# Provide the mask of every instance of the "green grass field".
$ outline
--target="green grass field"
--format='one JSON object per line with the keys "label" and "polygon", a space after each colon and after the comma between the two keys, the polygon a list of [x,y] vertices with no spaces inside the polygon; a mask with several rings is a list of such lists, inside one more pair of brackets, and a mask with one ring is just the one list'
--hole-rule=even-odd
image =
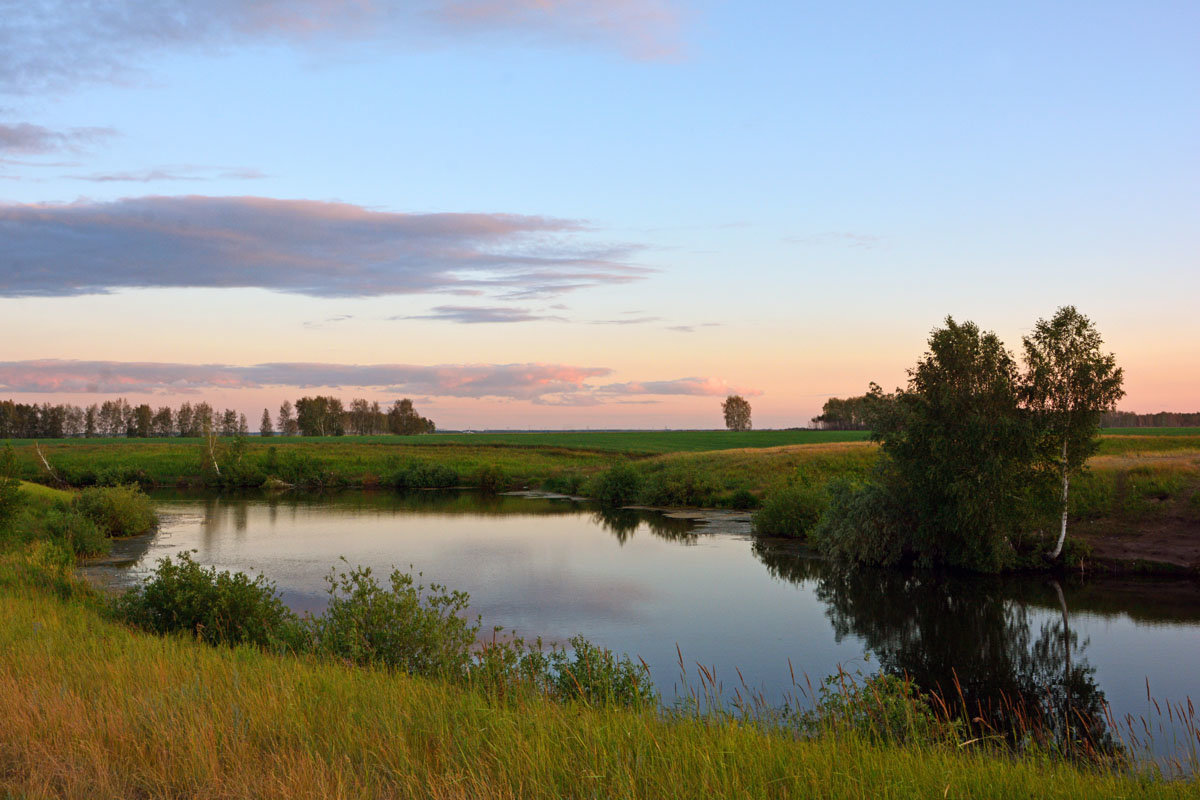
{"label": "green grass field", "polygon": [[525,447],[557,447],[650,454],[711,451],[746,448],[759,448],[806,444],[863,441],[869,438],[869,431],[766,430],[741,432],[710,430],[706,431],[672,431],[568,432],[441,434],[400,438],[405,443],[428,445],[452,443],[476,445],[503,445]]}
{"label": "green grass field", "polygon": [[[603,432],[440,434],[421,436],[247,438],[241,456],[233,455],[230,439],[217,440],[223,471],[216,475],[202,439],[45,439],[37,444],[55,472],[50,476],[30,440],[15,441],[21,476],[30,481],[73,485],[138,483],[146,487],[184,486],[257,487],[272,478],[304,488],[377,487],[421,488],[492,485],[500,489],[536,488],[588,495],[594,478],[618,462],[630,460],[643,479],[641,502],[651,505],[745,507],[780,483],[800,473],[819,482],[841,476],[862,478],[871,467],[877,452],[865,432],[817,431],[631,431]],[[1200,435],[1182,435],[1174,429],[1138,429],[1136,435],[1109,432],[1102,436],[1096,466],[1106,470],[1114,458],[1170,457],[1183,463],[1200,456]],[[1137,466],[1120,461],[1119,470]]]}

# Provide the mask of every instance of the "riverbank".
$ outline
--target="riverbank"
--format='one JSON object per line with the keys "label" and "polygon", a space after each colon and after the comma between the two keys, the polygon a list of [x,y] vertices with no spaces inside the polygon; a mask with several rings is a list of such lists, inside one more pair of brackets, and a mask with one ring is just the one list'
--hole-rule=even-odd
{"label": "riverbank", "polygon": [[[814,431],[758,431],[741,434],[729,432],[658,432],[461,435],[413,437],[247,438],[237,451],[222,440],[212,452],[202,440],[172,439],[42,440],[15,443],[23,478],[72,485],[136,482],[145,487],[179,486],[258,487],[267,482],[304,489],[479,487],[496,491],[531,489],[595,497],[599,477],[618,463],[630,466],[638,484],[628,503],[654,507],[753,510],[769,492],[798,476],[819,486],[836,479],[860,479],[869,474],[878,453],[862,432]],[[1200,574],[1200,436],[1140,432],[1135,435],[1105,435],[1087,473],[1072,484],[1071,533],[1088,548],[1084,569]],[[209,465],[214,457],[223,468],[219,473]],[[791,437],[803,443],[776,444]]]}
{"label": "riverbank", "polygon": [[1063,797],[1194,797],[1195,782],[1170,782],[1106,768],[1083,768],[1045,757],[1010,758],[994,752],[954,746],[874,744],[849,732],[803,740],[712,717],[665,719],[657,713],[517,697],[504,701],[473,691],[387,672],[264,653],[251,648],[208,647],[186,637],[153,637],[106,621],[88,599],[63,600],[0,576],[0,789],[27,798],[286,796],[292,798],[437,797],[441,798],[686,797]]}

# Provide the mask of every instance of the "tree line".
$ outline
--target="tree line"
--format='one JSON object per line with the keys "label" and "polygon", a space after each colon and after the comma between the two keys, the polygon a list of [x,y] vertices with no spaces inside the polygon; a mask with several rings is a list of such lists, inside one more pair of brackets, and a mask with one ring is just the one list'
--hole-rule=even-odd
{"label": "tree line", "polygon": [[864,395],[847,398],[829,398],[823,406],[822,413],[811,420],[814,426],[821,429],[834,430],[871,430],[881,407],[879,400],[884,397],[881,387],[871,381],[869,391]]}
{"label": "tree line", "polygon": [[[231,409],[219,410],[206,402],[184,403],[175,408],[168,406],[152,407],[148,404],[131,405],[123,397],[83,407],[69,404],[25,404],[8,400],[0,401],[0,439],[15,438],[43,439],[81,437],[120,437],[129,438],[227,436],[249,435],[250,427],[246,415]],[[260,436],[324,436],[393,434],[408,435],[435,432],[434,422],[416,412],[412,399],[399,399],[386,409],[376,402],[353,398],[347,408],[340,398],[329,396],[306,397],[283,402],[273,423],[268,409],[264,409],[258,430]]]}
{"label": "tree line", "polygon": [[[822,413],[812,419],[813,426],[828,430],[874,430],[881,407],[878,401],[885,397],[878,386],[872,382],[870,391],[864,395],[847,398],[829,398],[822,408]],[[1112,410],[1100,414],[1099,422],[1100,428],[1200,427],[1200,412],[1174,412],[1140,413]]]}
{"label": "tree line", "polygon": [[1123,411],[1110,411],[1103,414],[1100,421],[1101,427],[1108,428],[1139,427],[1200,427],[1200,412],[1176,412],[1138,413]]}

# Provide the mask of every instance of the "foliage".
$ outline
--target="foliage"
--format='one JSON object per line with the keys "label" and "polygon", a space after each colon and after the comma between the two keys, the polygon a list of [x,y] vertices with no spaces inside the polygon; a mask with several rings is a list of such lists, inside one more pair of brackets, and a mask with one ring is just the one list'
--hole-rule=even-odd
{"label": "foliage", "polygon": [[829,502],[828,492],[826,487],[800,477],[774,489],[766,494],[761,506],[753,516],[752,524],[754,533],[761,536],[803,538],[816,526]]}
{"label": "foliage", "polygon": [[390,432],[397,435],[415,435],[432,433],[437,429],[432,421],[419,415],[415,410],[412,400],[405,398],[394,402],[393,407],[387,412],[387,427]]}
{"label": "foliage", "polygon": [[740,510],[748,510],[758,508],[761,504],[760,499],[751,491],[743,487],[738,489],[723,499],[720,505],[724,507]]}
{"label": "foliage", "polygon": [[628,656],[617,656],[609,649],[597,646],[580,635],[569,639],[570,650],[556,649],[550,654],[548,671],[553,696],[560,700],[581,700],[592,705],[610,705],[651,707],[658,700],[645,664],[634,664]]}
{"label": "foliage", "polygon": [[892,566],[910,557],[913,547],[911,540],[914,523],[908,506],[893,493],[894,485],[883,481],[871,482],[861,486],[844,480],[831,482],[828,488],[829,503],[826,511],[810,534],[810,539],[821,552],[835,561],[867,565]]}
{"label": "foliage", "polygon": [[111,540],[91,518],[83,513],[74,504],[58,503],[46,513],[44,521],[47,531],[52,538],[66,543],[76,556],[96,556],[108,553],[111,547]]}
{"label": "foliage", "polygon": [[575,472],[554,474],[543,480],[541,488],[545,491],[567,495],[577,495],[581,491],[585,478],[581,473]]}
{"label": "foliage", "polygon": [[443,586],[432,583],[426,596],[424,587],[415,583],[412,575],[394,569],[385,587],[377,581],[369,568],[359,567],[346,572],[333,572],[327,577],[329,601],[325,614],[310,621],[316,653],[342,659],[355,664],[384,666],[412,674],[465,680],[471,664],[471,648],[479,626],[463,618],[469,599],[466,593],[448,590]]}
{"label": "foliage", "polygon": [[[908,389],[899,392],[880,420],[875,436],[882,444],[883,462],[874,479],[885,485],[860,500],[841,497],[835,511],[847,518],[831,521],[819,539],[829,551],[874,564],[898,558],[897,547],[924,566],[943,565],[995,572],[1014,561],[1013,545],[1041,509],[1034,463],[1039,439],[1036,421],[1020,407],[1021,384],[1015,361],[994,333],[983,333],[972,323],[959,324],[947,317],[944,327],[931,333],[928,351],[909,374]],[[901,513],[906,524],[893,520],[869,520],[868,513]],[[908,531],[897,543],[882,543],[878,537]]]}
{"label": "foliage", "polygon": [[729,430],[742,432],[751,430],[751,408],[749,402],[739,395],[730,395],[722,403],[722,409],[726,426]]}
{"label": "foliage", "polygon": [[709,477],[691,472],[669,471],[657,471],[644,476],[640,481],[640,487],[634,493],[637,502],[648,505],[671,507],[702,507],[716,504],[721,489]]}
{"label": "foliage", "polygon": [[4,447],[0,452],[0,529],[4,528],[9,521],[16,515],[22,504],[22,495],[16,460],[16,454],[10,443],[6,443]]}
{"label": "foliage", "polygon": [[139,628],[156,633],[188,632],[208,644],[253,644],[261,647],[299,649],[303,647],[303,637],[299,621],[283,602],[273,584],[260,575],[252,579],[243,572],[232,573],[198,565],[187,551],[174,558],[167,557],[159,560],[155,572],[142,584],[129,590],[114,601],[114,609],[118,617]]}
{"label": "foliage", "polygon": [[341,436],[345,434],[344,419],[345,414],[342,402],[339,398],[328,396],[301,397],[295,402],[296,423],[299,433],[304,436]]}
{"label": "foliage", "polygon": [[591,483],[590,495],[606,507],[618,507],[635,502],[641,489],[642,477],[630,464],[619,462],[594,478]]}
{"label": "foliage", "polygon": [[878,384],[871,382],[867,393],[861,396],[846,398],[831,397],[824,403],[821,414],[812,420],[824,429],[830,430],[872,430],[879,426],[881,415],[886,414],[888,404],[895,399],[895,395],[885,395]]}
{"label": "foliage", "polygon": [[92,521],[103,534],[110,537],[126,537],[144,534],[152,530],[157,523],[157,516],[150,500],[136,485],[107,487],[93,487],[82,490],[73,501],[74,509]]}
{"label": "foliage", "polygon": [[883,673],[864,678],[861,673],[851,675],[840,669],[838,673],[827,677],[818,687],[813,709],[800,716],[800,726],[811,733],[838,732],[844,733],[850,731],[870,741],[903,744],[957,742],[960,738],[959,726],[939,715],[921,698],[915,685],[907,679]]}
{"label": "foliage", "polygon": [[1113,409],[1123,394],[1123,371],[1115,365],[1115,356],[1101,352],[1102,339],[1090,320],[1070,305],[1059,309],[1050,321],[1038,320],[1031,335],[1024,337],[1026,372],[1023,394],[1027,407],[1036,414],[1042,435],[1040,453],[1042,464],[1061,474],[1061,532],[1050,558],[1059,557],[1066,536],[1070,477],[1079,472],[1098,446],[1098,432],[1102,414]]}
{"label": "foliage", "polygon": [[459,484],[459,474],[453,469],[444,465],[422,461],[410,461],[402,466],[393,473],[389,482],[394,488],[402,490],[409,489],[450,488]]}
{"label": "foliage", "polygon": [[482,467],[476,471],[473,480],[473,486],[485,493],[494,494],[506,487],[506,477],[502,469],[495,464]]}

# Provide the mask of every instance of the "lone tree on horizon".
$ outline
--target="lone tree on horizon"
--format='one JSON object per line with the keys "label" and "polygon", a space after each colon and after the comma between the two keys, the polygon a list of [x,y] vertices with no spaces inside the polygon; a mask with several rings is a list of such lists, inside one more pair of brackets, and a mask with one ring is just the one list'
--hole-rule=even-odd
{"label": "lone tree on horizon", "polygon": [[739,395],[730,395],[722,403],[722,408],[724,415],[726,427],[733,431],[747,431],[751,429],[751,407],[748,401]]}

